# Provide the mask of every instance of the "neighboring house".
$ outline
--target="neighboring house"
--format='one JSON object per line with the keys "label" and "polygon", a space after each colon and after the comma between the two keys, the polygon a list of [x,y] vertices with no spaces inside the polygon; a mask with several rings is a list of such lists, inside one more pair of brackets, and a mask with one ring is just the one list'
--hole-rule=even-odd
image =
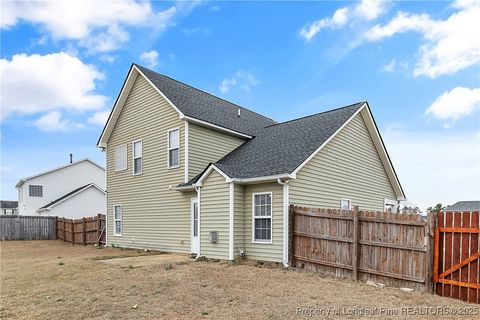
{"label": "neighboring house", "polygon": [[135,64],[131,68],[97,145],[106,151],[107,189],[107,244],[194,254],[205,257],[231,260],[243,255],[249,258],[288,263],[288,206],[292,204],[327,208],[348,209],[357,204],[363,210],[383,210],[395,208],[405,197],[368,106],[365,102],[281,123]]}
{"label": "neighboring house", "polygon": [[0,201],[0,214],[3,215],[14,215],[18,214],[18,202],[16,201],[2,201],[4,200]]}
{"label": "neighboring house", "polygon": [[92,216],[105,212],[105,169],[89,159],[83,159],[76,162],[22,179],[17,183],[16,187],[19,193],[19,202],[18,213],[21,215],[38,215],[57,216],[69,218],[79,218]]}
{"label": "neighboring house", "polygon": [[447,212],[467,212],[480,211],[480,201],[459,201],[454,204],[447,207],[444,211]]}

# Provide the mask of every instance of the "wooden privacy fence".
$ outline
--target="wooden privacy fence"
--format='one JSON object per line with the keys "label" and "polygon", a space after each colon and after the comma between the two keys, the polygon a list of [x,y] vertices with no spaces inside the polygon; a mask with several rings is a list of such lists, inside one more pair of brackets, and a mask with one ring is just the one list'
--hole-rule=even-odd
{"label": "wooden privacy fence", "polygon": [[428,291],[432,289],[431,279],[432,275],[431,234],[434,218],[432,213],[427,221],[417,214],[401,214],[381,212],[358,211],[358,206],[353,210],[338,210],[290,206],[290,263],[295,266],[302,266],[309,270],[352,279],[365,281],[370,280],[392,286],[407,287],[422,291]]}
{"label": "wooden privacy fence", "polygon": [[52,240],[56,239],[56,217],[29,216],[11,215],[0,215],[0,240]]}
{"label": "wooden privacy fence", "polygon": [[93,217],[78,219],[73,219],[57,218],[57,238],[62,240],[65,242],[69,242],[73,244],[81,244],[85,245],[90,244],[105,244],[106,235],[105,234],[105,215],[99,213],[97,216]]}
{"label": "wooden privacy fence", "polygon": [[459,299],[475,303],[480,303],[480,231],[479,212],[442,212],[438,213],[437,226],[435,229],[434,264],[434,274],[433,279],[435,283],[435,292],[440,295]]}

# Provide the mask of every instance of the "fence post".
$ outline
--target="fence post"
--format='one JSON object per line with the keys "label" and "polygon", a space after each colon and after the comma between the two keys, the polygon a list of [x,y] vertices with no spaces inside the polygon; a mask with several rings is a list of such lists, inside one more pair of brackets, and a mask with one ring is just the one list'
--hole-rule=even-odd
{"label": "fence post", "polygon": [[69,219],[71,220],[71,226],[72,240],[72,244],[75,244],[75,238],[74,225],[74,221],[73,219]]}
{"label": "fence post", "polygon": [[288,238],[289,236],[288,253],[288,264],[293,267],[294,265],[294,244],[295,246],[294,240],[295,216],[294,205],[290,205],[289,208],[289,214],[288,227],[289,233]]}
{"label": "fence post", "polygon": [[425,281],[428,291],[432,293],[433,291],[434,285],[433,281],[435,269],[434,267],[435,261],[434,252],[436,248],[434,248],[435,234],[436,212],[429,212],[427,217],[427,221],[425,233],[426,241],[427,241],[426,246],[426,252],[427,256],[425,260],[427,265],[426,268]]}
{"label": "fence post", "polygon": [[66,241],[66,228],[65,223],[65,219],[63,216],[62,220],[63,230],[63,239],[65,243]]}
{"label": "fence post", "polygon": [[101,244],[101,214],[97,214],[97,240],[99,247]]}
{"label": "fence post", "polygon": [[83,220],[82,226],[83,230],[83,245],[86,245],[86,221],[85,217],[82,218]]}
{"label": "fence post", "polygon": [[56,216],[55,219],[55,235],[54,240],[57,240],[58,238],[58,216]]}
{"label": "fence post", "polygon": [[352,262],[352,274],[354,281],[358,280],[358,256],[359,234],[359,225],[358,212],[359,208],[358,206],[354,206],[353,215],[353,246],[352,255],[353,253]]}

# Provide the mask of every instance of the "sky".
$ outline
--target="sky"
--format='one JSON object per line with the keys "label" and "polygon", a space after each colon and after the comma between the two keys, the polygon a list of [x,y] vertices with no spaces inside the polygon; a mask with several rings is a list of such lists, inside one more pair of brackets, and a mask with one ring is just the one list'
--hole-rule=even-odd
{"label": "sky", "polygon": [[460,200],[480,200],[480,37],[480,2],[475,0],[439,1],[382,1],[252,2],[155,2],[127,0],[123,1],[101,1],[1,2],[0,113],[0,147],[1,200],[17,199],[16,182],[21,178],[68,163],[71,152],[75,159],[90,158],[104,166],[106,156],[95,145],[131,64],[135,62],[280,121],[284,121],[361,101],[368,101],[410,205],[417,205],[422,209],[440,203],[447,205]]}

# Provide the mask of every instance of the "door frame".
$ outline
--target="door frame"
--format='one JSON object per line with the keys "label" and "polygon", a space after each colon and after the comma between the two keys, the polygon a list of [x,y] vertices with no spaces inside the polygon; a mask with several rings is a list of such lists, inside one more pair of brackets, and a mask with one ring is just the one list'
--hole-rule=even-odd
{"label": "door frame", "polygon": [[[200,253],[200,219],[199,204],[198,197],[193,197],[195,198],[191,198],[191,207],[190,205],[191,217],[191,235],[190,233],[191,241],[191,253],[197,253],[197,257]],[[194,203],[198,204],[197,205],[197,224],[198,222],[197,229],[197,243],[195,243],[194,238]]]}

